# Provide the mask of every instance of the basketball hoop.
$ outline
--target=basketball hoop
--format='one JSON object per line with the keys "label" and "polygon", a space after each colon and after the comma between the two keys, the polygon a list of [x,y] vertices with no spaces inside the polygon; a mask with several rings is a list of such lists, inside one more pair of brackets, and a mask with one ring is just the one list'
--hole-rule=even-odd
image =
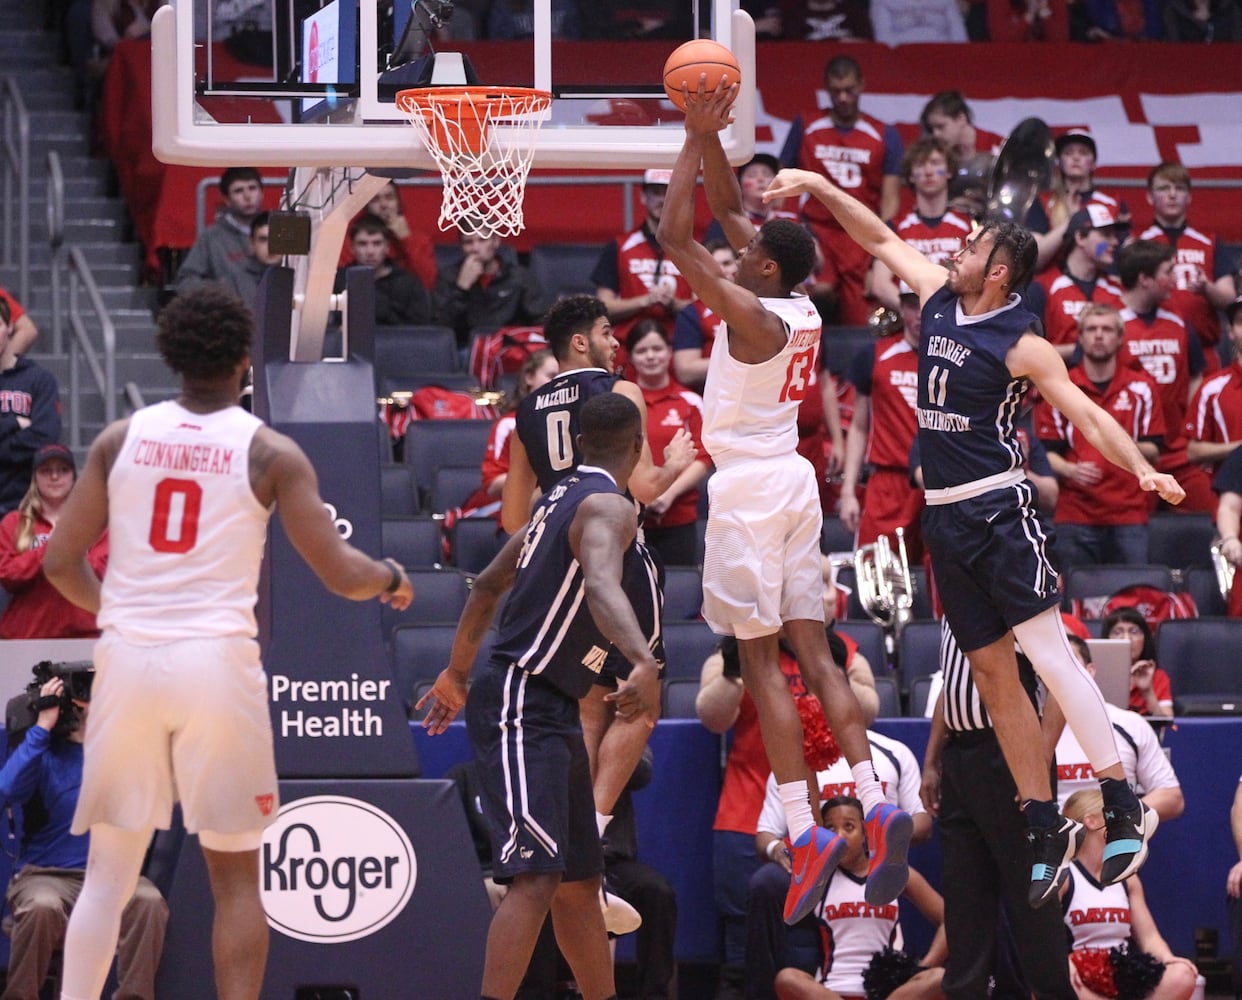
{"label": "basketball hoop", "polygon": [[536,133],[549,114],[552,96],[547,92],[524,88],[497,89],[473,86],[406,89],[397,93],[397,106],[406,113],[444,178],[439,227],[443,232],[457,226],[465,232],[514,236],[524,229],[522,199],[533,156]]}

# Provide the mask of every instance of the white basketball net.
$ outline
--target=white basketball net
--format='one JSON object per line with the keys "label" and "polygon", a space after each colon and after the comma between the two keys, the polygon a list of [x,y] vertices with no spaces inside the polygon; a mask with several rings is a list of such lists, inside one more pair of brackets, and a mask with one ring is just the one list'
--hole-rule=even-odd
{"label": "white basketball net", "polygon": [[510,238],[524,230],[523,195],[534,152],[536,133],[550,114],[551,94],[525,89],[498,91],[480,87],[459,88],[424,88],[399,92],[396,105],[406,113],[424,145],[429,149],[444,180],[439,226],[442,231],[458,228],[467,233],[484,232]]}

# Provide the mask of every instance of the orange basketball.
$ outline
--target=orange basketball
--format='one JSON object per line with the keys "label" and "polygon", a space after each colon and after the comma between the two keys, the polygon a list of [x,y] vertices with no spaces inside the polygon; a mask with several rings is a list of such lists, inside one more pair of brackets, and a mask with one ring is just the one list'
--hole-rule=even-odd
{"label": "orange basketball", "polygon": [[676,106],[684,110],[682,91],[683,83],[688,91],[694,91],[698,88],[700,76],[706,74],[706,91],[714,91],[722,76],[726,76],[729,83],[737,83],[741,79],[739,66],[731,51],[723,45],[710,39],[697,39],[681,44],[669,57],[665,64],[663,74],[663,84],[668,97]]}

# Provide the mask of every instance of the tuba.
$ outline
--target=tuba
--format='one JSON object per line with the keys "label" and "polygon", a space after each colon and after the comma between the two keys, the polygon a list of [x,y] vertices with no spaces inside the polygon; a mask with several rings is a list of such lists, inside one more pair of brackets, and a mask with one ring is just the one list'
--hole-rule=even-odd
{"label": "tuba", "polygon": [[899,527],[895,530],[896,546],[895,551],[886,535],[880,535],[874,543],[861,547],[855,551],[853,560],[858,598],[867,615],[887,631],[886,644],[891,655],[903,629],[913,616],[914,587],[911,577],[903,529]]}
{"label": "tuba", "polygon": [[1219,590],[1225,602],[1229,604],[1234,579],[1235,567],[1223,554],[1221,541],[1217,540],[1210,547],[1210,552]]}
{"label": "tuba", "polygon": [[1055,148],[1049,128],[1040,118],[1027,118],[1020,122],[1004,141],[992,167],[987,190],[987,211],[989,215],[1003,217],[1021,224],[1041,191],[1051,187],[1054,174]]}

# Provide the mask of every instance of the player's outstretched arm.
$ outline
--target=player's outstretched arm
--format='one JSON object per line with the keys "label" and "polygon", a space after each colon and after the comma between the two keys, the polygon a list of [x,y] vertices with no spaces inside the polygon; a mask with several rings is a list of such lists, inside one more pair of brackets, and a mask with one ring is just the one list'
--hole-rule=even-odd
{"label": "player's outstretched arm", "polygon": [[944,284],[948,273],[945,268],[933,263],[899,237],[871,210],[818,173],[797,169],[782,169],[763,196],[765,202],[796,195],[809,194],[829,209],[851,238],[870,254],[880,260],[917,293],[923,303]]}
{"label": "player's outstretched arm", "polygon": [[1174,477],[1156,471],[1142,453],[1138,445],[1108,413],[1089,399],[1069,378],[1064,362],[1054,347],[1041,337],[1031,333],[1021,337],[1006,355],[1006,364],[1011,374],[1028,377],[1048,402],[1065,416],[1109,461],[1135,475],[1144,491],[1157,492],[1167,503],[1178,504],[1185,498],[1185,492]]}
{"label": "player's outstretched arm", "polygon": [[319,491],[316,472],[302,449],[288,437],[265,427],[256,432],[251,448],[251,477],[256,497],[265,505],[275,502],[286,534],[297,552],[331,592],[348,599],[360,601],[378,597],[399,611],[408,607],[413,597],[412,587],[403,569],[393,561],[374,559],[348,544],[335,528]]}
{"label": "player's outstretched arm", "polygon": [[598,494],[581,503],[570,529],[570,545],[583,570],[587,602],[596,626],[632,665],[631,673],[607,699],[615,703],[619,715],[625,718],[645,715],[653,725],[659,713],[659,668],[621,584],[625,550],[637,534],[637,520],[633,504],[622,496],[613,494]]}
{"label": "player's outstretched arm", "polygon": [[464,707],[471,668],[501,600],[512,587],[525,538],[524,533],[511,537],[501,551],[475,580],[458,624],[448,666],[439,674],[431,690],[424,694],[415,705],[417,712],[427,708],[423,721],[424,728],[432,735],[442,733]]}
{"label": "player's outstretched arm", "polygon": [[704,187],[712,214],[719,221],[730,244],[739,251],[748,245],[757,231],[744,208],[739,183],[720,142],[719,133],[732,121],[731,109],[738,92],[736,83],[725,87],[723,83],[710,93],[700,89],[693,93],[684,93],[686,108],[685,126],[688,133],[695,133],[702,137],[702,159]]}
{"label": "player's outstretched arm", "polygon": [[125,420],[112,424],[103,431],[91,446],[85,465],[66,501],[56,527],[48,541],[43,561],[43,572],[67,600],[92,613],[97,613],[100,605],[101,581],[89,564],[89,551],[108,525],[107,477],[125,439],[129,423]]}

